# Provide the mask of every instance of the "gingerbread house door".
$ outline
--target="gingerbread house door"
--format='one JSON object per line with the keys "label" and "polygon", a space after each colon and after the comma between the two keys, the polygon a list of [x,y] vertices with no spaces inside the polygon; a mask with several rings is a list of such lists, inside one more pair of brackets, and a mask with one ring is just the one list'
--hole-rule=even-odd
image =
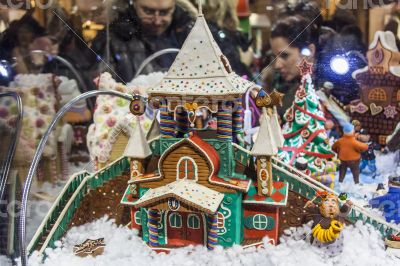
{"label": "gingerbread house door", "polygon": [[168,245],[173,246],[186,246],[191,244],[196,245],[204,245],[204,228],[203,215],[199,213],[175,212],[169,212],[166,221],[167,225],[167,229]]}

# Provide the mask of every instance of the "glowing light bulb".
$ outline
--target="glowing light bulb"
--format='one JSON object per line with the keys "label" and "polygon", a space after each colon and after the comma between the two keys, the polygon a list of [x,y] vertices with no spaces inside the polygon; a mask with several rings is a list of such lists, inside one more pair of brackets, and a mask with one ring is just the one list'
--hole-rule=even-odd
{"label": "glowing light bulb", "polygon": [[349,64],[348,59],[343,56],[339,55],[338,55],[336,56],[335,56],[331,59],[330,64],[331,69],[337,74],[342,75],[346,74],[349,70]]}
{"label": "glowing light bulb", "polygon": [[304,56],[311,56],[311,52],[309,48],[304,48],[301,50],[301,54]]}

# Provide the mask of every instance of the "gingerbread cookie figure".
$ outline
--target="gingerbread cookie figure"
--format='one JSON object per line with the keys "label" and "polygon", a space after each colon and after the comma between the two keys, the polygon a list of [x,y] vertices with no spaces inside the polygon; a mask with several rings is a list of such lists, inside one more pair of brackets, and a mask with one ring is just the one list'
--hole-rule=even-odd
{"label": "gingerbread cookie figure", "polygon": [[[335,194],[324,192],[317,192],[317,197],[321,197],[321,202],[318,206],[311,201],[306,203],[305,207],[312,218],[313,222],[311,241],[311,244],[325,250],[329,256],[335,256],[341,253],[343,249],[343,236],[341,233],[345,224],[345,218],[351,210],[353,203],[347,200],[340,208],[339,199]],[[347,198],[347,195],[343,194],[340,198]]]}

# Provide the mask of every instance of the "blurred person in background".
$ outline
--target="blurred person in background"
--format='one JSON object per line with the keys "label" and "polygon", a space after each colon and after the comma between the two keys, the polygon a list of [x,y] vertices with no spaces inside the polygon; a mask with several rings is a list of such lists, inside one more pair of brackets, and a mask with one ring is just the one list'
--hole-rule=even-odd
{"label": "blurred person in background", "polygon": [[[118,12],[117,17],[110,25],[108,37],[106,30],[100,32],[94,41],[92,48],[101,58],[97,58],[97,66],[99,73],[107,71],[113,74],[118,81],[127,82],[131,81],[135,75],[139,67],[146,58],[158,51],[168,48],[181,48],[185,40],[193,25],[197,15],[197,9],[191,4],[189,0],[139,0],[129,1],[125,0],[126,8],[120,8]],[[233,70],[237,71],[241,74],[245,74],[245,70],[241,71],[242,67],[240,60],[239,52],[234,43],[227,38],[227,34],[223,31],[214,23],[209,25],[213,36],[223,52],[231,63]],[[159,57],[146,66],[143,73],[144,74],[156,71],[165,71],[171,66],[177,54],[173,54],[166,54]],[[107,47],[109,47],[109,58],[107,58]],[[118,76],[109,69],[110,66]]]}
{"label": "blurred person in background", "polygon": [[309,63],[316,63],[316,57],[318,41],[318,29],[313,25],[307,25],[309,24],[307,20],[300,16],[290,16],[278,20],[272,28],[270,42],[271,48],[274,58],[271,64],[273,64],[269,70],[273,70],[271,84],[267,84],[268,90],[276,89],[280,92],[285,94],[282,107],[278,108],[278,114],[282,117],[285,112],[292,104],[294,100],[296,91],[300,83],[300,72],[298,66],[304,57]]}
{"label": "blurred person in background", "polygon": [[32,16],[33,11],[29,11],[19,20],[11,22],[8,29],[3,32],[0,47],[0,55],[1,59],[6,60],[11,63],[16,63],[14,69],[18,74],[23,74],[30,73],[35,67],[31,60],[30,55],[31,50],[30,46],[37,37],[43,37],[45,34],[45,30]]}
{"label": "blurred person in background", "polygon": [[229,60],[234,71],[240,75],[246,75],[250,77],[250,72],[248,68],[253,59],[253,52],[250,46],[252,42],[248,40],[246,35],[239,30],[239,21],[237,13],[237,8],[238,0],[222,0],[220,1],[206,1],[203,7],[203,12],[206,19],[212,26],[212,28],[219,28],[218,34],[215,37],[221,49]]}
{"label": "blurred person in background", "polygon": [[[110,66],[117,74],[116,79],[121,82],[128,82],[132,80],[138,68],[147,57],[156,52],[168,48],[180,48],[184,41],[189,31],[194,19],[190,12],[179,5],[177,5],[175,0],[134,0],[133,2],[125,1],[126,8],[120,9],[116,19],[110,24],[109,33],[109,37],[106,30],[101,31],[94,40],[92,48],[103,60],[107,62],[107,65],[98,58],[99,73],[106,71],[115,74],[108,67]],[[145,71],[149,72],[165,70],[172,64],[176,54],[167,54],[158,58],[146,67]],[[109,58],[107,58],[107,43],[109,40]]]}
{"label": "blurred person in background", "polygon": [[[318,5],[312,1],[305,3],[301,3],[291,8],[287,8],[273,26],[271,30],[271,38],[270,42],[272,54],[269,63],[275,67],[271,68],[263,73],[267,79],[267,89],[276,89],[285,94],[283,107],[278,110],[281,116],[293,103],[295,93],[298,87],[300,79],[300,74],[297,66],[304,57],[309,62],[314,64],[312,79],[317,90],[327,81],[333,84],[332,94],[342,102],[346,104],[350,101],[357,98],[359,89],[357,84],[351,76],[353,71],[364,66],[363,57],[365,53],[365,46],[362,42],[362,34],[359,28],[352,22],[351,18],[341,19],[340,10],[336,15],[337,19],[333,24],[323,21]],[[331,59],[337,55],[345,55],[349,62],[349,69],[346,73],[342,74],[335,73],[330,66]],[[348,51],[358,51],[353,55],[346,55]],[[338,32],[334,31],[338,27],[344,27]]]}
{"label": "blurred person in background", "polygon": [[[93,65],[92,62],[96,60],[96,55],[87,47],[91,45],[84,42],[83,33],[83,19],[79,13],[73,13],[69,15],[66,10],[57,5],[53,5],[50,14],[47,20],[47,32],[53,42],[54,47],[56,47],[58,51],[53,51],[53,54],[57,54],[71,63],[81,76],[85,84],[86,88],[80,88],[82,93],[82,91],[96,89],[93,80],[97,74],[92,69]],[[43,72],[48,73],[52,73],[74,79],[76,78],[68,67],[56,60],[52,60],[45,65]]]}

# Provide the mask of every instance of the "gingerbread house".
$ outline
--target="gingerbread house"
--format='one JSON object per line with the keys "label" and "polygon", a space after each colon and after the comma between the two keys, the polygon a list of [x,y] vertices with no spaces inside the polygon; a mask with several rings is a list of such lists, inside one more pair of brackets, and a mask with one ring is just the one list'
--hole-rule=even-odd
{"label": "gingerbread house", "polygon": [[[112,96],[104,95],[96,97],[96,109],[93,116],[93,123],[89,126],[86,140],[82,142],[87,144],[91,159],[95,163],[97,170],[105,166],[114,161],[122,156],[129,139],[131,131],[136,126],[136,118],[130,112],[129,101]],[[161,80],[165,74],[158,72],[147,75],[141,75],[126,85],[116,82],[109,73],[103,73],[97,80],[99,90],[113,90],[121,92],[135,94],[140,93],[144,95],[145,89],[154,85]],[[151,118],[152,114],[147,113],[140,118],[146,131],[151,127]]]}
{"label": "gingerbread house", "polygon": [[400,120],[399,110],[400,96],[400,53],[396,45],[395,36],[390,32],[384,32],[378,31],[369,47],[369,51],[367,52],[368,64],[365,68],[357,70],[353,73],[353,78],[355,78],[360,85],[361,89],[361,99],[351,103],[349,109],[351,113],[352,119],[359,120],[363,128],[367,130],[376,141],[385,146],[387,136],[391,134],[397,124]]}
{"label": "gingerbread house", "polygon": [[[271,157],[276,155],[282,142],[282,135],[276,115],[265,113],[262,118],[259,136],[250,154],[239,156],[236,150],[243,130],[242,107],[242,94],[254,84],[237,76],[231,69],[229,63],[213,39],[204,17],[200,15],[176,59],[165,78],[156,86],[148,90],[149,100],[157,102],[161,113],[160,124],[155,120],[146,139],[141,125],[137,125],[125,150],[125,155],[130,161],[130,180],[120,204],[131,207],[131,227],[140,231],[144,241],[154,249],[179,247],[194,244],[204,245],[213,250],[217,244],[228,248],[236,244],[248,245],[253,243],[262,243],[262,238],[268,236],[273,244],[278,242],[280,208],[286,206],[289,192],[287,183],[275,180],[272,176]],[[217,120],[217,129],[206,129],[197,126],[195,113],[200,109],[208,109]]]}
{"label": "gingerbread house", "polygon": [[[16,76],[14,81],[10,83],[9,87],[0,87],[0,92],[14,91],[18,93],[21,97],[24,109],[21,132],[12,168],[17,169],[21,178],[26,178],[36,147],[60,106],[58,94],[58,78],[51,74],[41,74],[37,75],[29,74],[22,74]],[[63,123],[59,123],[54,131],[50,136],[48,143],[45,147],[41,161],[40,159],[38,170],[36,174],[39,184],[46,182],[55,182],[61,179],[66,179],[68,175],[68,169],[67,154],[70,149],[72,140],[70,136],[72,130],[69,124]],[[16,110],[16,103],[8,101],[10,99],[5,99],[0,102],[0,120],[6,124],[14,127],[15,119],[16,115],[7,110]]]}

